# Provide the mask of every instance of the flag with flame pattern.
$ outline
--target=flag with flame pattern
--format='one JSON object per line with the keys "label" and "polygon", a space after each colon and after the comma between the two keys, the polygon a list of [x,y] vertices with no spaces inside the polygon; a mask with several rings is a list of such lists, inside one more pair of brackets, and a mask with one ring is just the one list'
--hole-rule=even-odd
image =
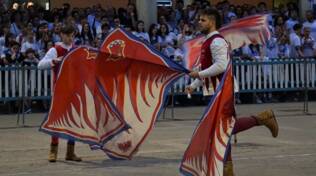
{"label": "flag with flame pattern", "polygon": [[79,47],[73,50],[66,55],[61,66],[54,89],[54,93],[50,110],[41,127],[42,131],[65,138],[84,142],[102,149],[112,158],[117,159],[131,159],[150,132],[163,106],[164,100],[169,90],[169,86],[181,76],[188,72],[186,69],[162,55],[156,50],[149,45],[141,41],[131,34],[126,32],[122,29],[118,28],[109,34],[99,49],[95,50],[85,47]]}

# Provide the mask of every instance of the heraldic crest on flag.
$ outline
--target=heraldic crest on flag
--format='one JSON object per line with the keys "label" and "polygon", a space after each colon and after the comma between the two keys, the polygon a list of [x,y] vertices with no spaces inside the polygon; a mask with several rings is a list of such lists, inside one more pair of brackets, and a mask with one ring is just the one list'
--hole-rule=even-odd
{"label": "heraldic crest on flag", "polygon": [[181,66],[168,59],[150,46],[142,42],[137,38],[121,29],[117,29],[108,35],[99,50],[95,50],[85,47],[76,48],[66,55],[58,75],[54,90],[51,107],[47,117],[44,121],[41,127],[42,131],[65,138],[69,138],[90,144],[95,148],[101,148],[111,157],[117,159],[131,159],[132,155],[136,152],[151,130],[162,107],[169,87],[176,79],[184,75],[188,71]]}

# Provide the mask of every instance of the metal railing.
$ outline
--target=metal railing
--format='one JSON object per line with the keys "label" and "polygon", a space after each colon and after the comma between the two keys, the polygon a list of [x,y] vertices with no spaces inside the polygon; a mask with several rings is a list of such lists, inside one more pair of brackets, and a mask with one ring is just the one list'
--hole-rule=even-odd
{"label": "metal railing", "polygon": [[[234,59],[234,72],[236,80],[240,93],[263,92],[288,91],[305,91],[305,101],[308,102],[307,95],[308,91],[312,89],[316,89],[316,58],[291,58],[289,59],[272,59],[259,61],[257,60],[252,61],[246,60]],[[26,98],[32,100],[47,100],[51,99],[52,83],[51,71],[49,69],[45,70],[40,70],[35,66],[28,66],[14,65],[10,66],[0,67],[0,102],[24,100]],[[193,80],[185,76],[179,79],[173,86],[171,94],[175,96],[184,94],[185,87]],[[201,88],[198,88],[195,94],[201,94]],[[305,105],[307,109],[307,104]]]}
{"label": "metal railing", "polygon": [[39,99],[50,99],[51,93],[52,80],[51,76],[51,72],[49,69],[45,70],[40,70],[35,66],[10,65],[11,66],[0,67],[0,101],[14,101],[19,100],[24,97],[27,97],[34,100]]}

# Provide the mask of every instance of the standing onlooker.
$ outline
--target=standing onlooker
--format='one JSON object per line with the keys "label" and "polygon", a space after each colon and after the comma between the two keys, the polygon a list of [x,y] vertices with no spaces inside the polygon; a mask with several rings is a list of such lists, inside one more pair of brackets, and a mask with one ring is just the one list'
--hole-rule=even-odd
{"label": "standing onlooker", "polygon": [[287,34],[287,31],[285,26],[284,17],[282,16],[277,16],[274,23],[274,27],[273,31],[276,35],[276,37],[279,37],[279,35]]}
{"label": "standing onlooker", "polygon": [[278,58],[278,45],[277,45],[278,43],[277,38],[274,36],[272,36],[268,42],[267,42],[265,50],[266,52],[265,51],[265,56],[267,56],[269,58],[274,58],[272,59]]}
{"label": "standing onlooker", "polygon": [[120,19],[117,15],[116,18],[115,16],[113,20],[114,24],[114,28],[117,28],[122,27]]}
{"label": "standing onlooker", "polygon": [[88,23],[85,23],[83,26],[83,28],[80,34],[80,38],[79,36],[81,43],[79,44],[83,45],[87,45],[91,46],[92,45],[93,37],[93,36]]}
{"label": "standing onlooker", "polygon": [[147,32],[145,32],[144,26],[144,22],[142,21],[138,21],[136,25],[135,32],[133,32],[133,34],[142,40],[148,42],[150,42],[149,36]]}
{"label": "standing onlooker", "polygon": [[60,32],[62,25],[62,23],[58,22],[54,24],[52,36],[53,43],[60,42],[61,42]]}
{"label": "standing onlooker", "polygon": [[[302,51],[301,34],[302,25],[299,23],[298,23],[293,26],[293,28],[294,32],[290,34],[290,44],[291,48],[290,53],[290,57],[295,58],[300,58],[304,57],[304,55]],[[293,78],[297,80],[298,80],[301,79],[302,81],[304,80],[302,72],[303,71],[304,65],[302,64],[294,64],[295,66],[294,71],[295,69],[295,75]],[[294,101],[298,101],[298,97],[300,97],[300,96],[299,92],[296,92],[294,97]],[[300,82],[296,81],[297,86],[299,83]],[[301,72],[299,72],[300,70]]]}
{"label": "standing onlooker", "polygon": [[193,37],[193,27],[189,24],[185,24],[180,34],[178,34],[177,38],[178,46],[182,46],[182,44],[188,40],[193,39],[194,35]]}
{"label": "standing onlooker", "polygon": [[308,27],[304,27],[303,30],[303,35],[301,40],[302,44],[302,51],[304,56],[307,57],[315,57],[316,55],[316,43],[314,38],[310,35],[311,33],[311,29]]}
{"label": "standing onlooker", "polygon": [[36,35],[36,40],[39,47],[39,51],[38,51],[40,55],[40,57],[41,59],[43,55],[44,56],[45,53],[42,53],[43,50],[45,50],[45,46],[46,46],[48,42],[52,41],[50,32],[48,28],[48,24],[47,23],[43,23],[39,25],[38,28]]}
{"label": "standing onlooker", "polygon": [[31,31],[30,30],[27,34],[26,41],[22,43],[21,49],[21,53],[24,54],[25,54],[26,50],[30,48],[32,48],[34,51],[39,52],[40,49],[39,48],[38,44],[36,43],[34,33]]}
{"label": "standing onlooker", "polygon": [[23,59],[23,57],[21,53],[20,52],[20,45],[19,43],[15,41],[11,41],[10,44],[10,49],[5,51],[1,56],[1,58],[3,61],[3,62],[5,65],[14,64],[20,63]]}
{"label": "standing onlooker", "polygon": [[316,39],[316,21],[313,15],[313,11],[312,10],[308,10],[307,12],[306,10],[306,20],[303,24],[304,29],[305,27],[309,27],[310,29],[311,35],[313,39]]}
{"label": "standing onlooker", "polygon": [[25,52],[25,57],[22,62],[23,65],[31,66],[32,65],[37,65],[39,61],[38,57],[37,59],[37,55],[36,51],[31,48],[28,48]]}
{"label": "standing onlooker", "polygon": [[302,47],[301,40],[301,33],[302,25],[300,23],[293,25],[293,30],[294,32],[290,34],[290,44],[291,48],[290,53],[290,57],[302,57],[305,55],[303,55],[301,47]]}
{"label": "standing onlooker", "polygon": [[158,28],[157,24],[151,24],[149,28],[149,33],[150,43],[154,46],[159,50],[160,50],[160,44],[162,40],[160,36],[158,34]]}
{"label": "standing onlooker", "polygon": [[8,25],[3,24],[5,25],[1,26],[0,33],[0,55],[4,52],[6,43],[6,37],[9,33],[9,29]]}
{"label": "standing onlooker", "polygon": [[101,28],[101,32],[97,38],[100,38],[101,42],[102,41],[106,38],[110,31],[111,30],[109,24],[107,23],[103,23],[105,24],[102,24]]}
{"label": "standing onlooker", "polygon": [[136,8],[135,4],[131,3],[128,3],[127,8],[126,21],[126,25],[135,26],[137,21],[138,21],[138,17]]}
{"label": "standing onlooker", "polygon": [[160,44],[162,53],[163,53],[167,56],[171,58],[174,57],[175,47],[175,41],[174,37],[169,30],[168,25],[166,24],[161,24],[160,27],[158,34],[160,35],[161,39],[161,40]]}
{"label": "standing onlooker", "polygon": [[11,43],[16,41],[14,35],[11,33],[7,33],[4,37],[3,43],[4,42],[2,45],[2,54],[8,50],[10,50],[10,45]]}
{"label": "standing onlooker", "polygon": [[168,46],[166,45],[172,44],[170,45],[174,45],[173,36],[170,34],[169,29],[167,24],[163,23],[164,24],[161,24],[159,29],[158,34],[161,38],[161,42],[160,44],[162,48],[162,49],[166,47]]}
{"label": "standing onlooker", "polygon": [[[316,43],[314,39],[310,34],[310,32],[311,32],[309,27],[304,27],[303,31],[304,31],[302,38],[302,50],[304,57],[315,57],[316,55]],[[309,62],[304,69],[305,69],[306,74],[307,78],[306,76],[307,83],[314,81],[314,80],[310,79],[315,75],[315,72],[312,71],[312,66]],[[309,58],[304,58],[307,59],[311,59]],[[302,71],[301,72],[302,74]]]}
{"label": "standing onlooker", "polygon": [[291,11],[290,12],[290,18],[286,21],[285,25],[286,23],[286,28],[290,33],[294,33],[293,26],[294,28],[294,25],[299,23],[298,18],[298,16],[297,11],[293,10]]}
{"label": "standing onlooker", "polygon": [[20,34],[22,25],[21,21],[21,17],[19,12],[17,11],[16,11],[11,15],[11,19],[10,32],[16,37]]}
{"label": "standing onlooker", "polygon": [[278,37],[278,58],[289,58],[290,56],[290,48],[289,39],[287,35],[282,35]]}

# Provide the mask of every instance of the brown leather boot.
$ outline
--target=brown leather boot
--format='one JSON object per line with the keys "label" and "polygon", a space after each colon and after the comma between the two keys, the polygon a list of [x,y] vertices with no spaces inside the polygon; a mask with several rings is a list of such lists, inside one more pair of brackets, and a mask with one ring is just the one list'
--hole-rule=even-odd
{"label": "brown leather boot", "polygon": [[257,115],[256,119],[259,124],[259,125],[263,125],[267,127],[270,131],[273,137],[277,137],[279,129],[278,124],[273,111],[271,110],[265,110]]}
{"label": "brown leather boot", "polygon": [[234,176],[233,169],[233,165],[232,161],[226,161],[224,165],[224,171],[223,176]]}
{"label": "brown leather boot", "polygon": [[56,162],[57,158],[58,148],[58,144],[51,144],[50,149],[49,156],[48,157],[48,161],[51,162]]}
{"label": "brown leather boot", "polygon": [[76,145],[72,144],[67,144],[67,150],[65,159],[67,160],[80,162],[81,161],[83,160],[81,158],[76,156],[74,152],[74,146]]}

